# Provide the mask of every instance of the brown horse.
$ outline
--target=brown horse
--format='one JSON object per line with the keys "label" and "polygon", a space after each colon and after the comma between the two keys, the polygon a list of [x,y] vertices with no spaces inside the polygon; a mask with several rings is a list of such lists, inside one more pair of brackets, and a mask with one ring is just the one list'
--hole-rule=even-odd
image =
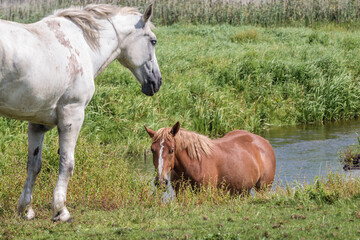
{"label": "brown horse", "polygon": [[180,179],[189,180],[192,185],[205,185],[209,184],[219,187],[225,185],[233,193],[249,192],[254,186],[256,190],[263,189],[269,189],[274,179],[276,163],[274,151],[269,142],[260,136],[250,133],[246,131],[238,130],[227,133],[224,137],[213,140],[205,136],[192,132],[181,129],[178,121],[172,128],[161,128],[156,132],[144,126],[152,141],[151,150],[153,154],[153,160],[155,168],[158,173],[158,180],[160,180],[160,184],[168,183],[171,177],[171,184]]}

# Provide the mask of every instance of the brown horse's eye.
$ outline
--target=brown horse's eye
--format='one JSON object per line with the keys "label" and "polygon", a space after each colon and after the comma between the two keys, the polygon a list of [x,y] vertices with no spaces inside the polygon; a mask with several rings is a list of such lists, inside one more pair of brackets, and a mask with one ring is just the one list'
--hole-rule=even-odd
{"label": "brown horse's eye", "polygon": [[169,150],[169,154],[171,154],[175,151],[172,149],[171,149]]}
{"label": "brown horse's eye", "polygon": [[152,148],[151,147],[151,152],[154,153],[154,149]]}

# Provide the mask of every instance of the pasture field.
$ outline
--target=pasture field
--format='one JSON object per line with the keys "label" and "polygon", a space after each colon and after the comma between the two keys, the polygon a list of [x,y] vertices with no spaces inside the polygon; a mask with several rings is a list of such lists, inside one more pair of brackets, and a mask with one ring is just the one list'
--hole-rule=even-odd
{"label": "pasture field", "polygon": [[51,131],[45,137],[42,170],[37,180],[33,195],[37,218],[33,221],[27,222],[16,216],[16,203],[26,178],[27,123],[0,118],[0,238],[78,239],[95,238],[101,239],[132,238],[194,238],[205,239],[310,238],[357,239],[360,235],[357,229],[360,219],[359,205],[360,189],[358,181],[330,174],[327,179],[315,180],[313,185],[299,186],[297,190],[279,186],[271,193],[239,198],[234,198],[213,189],[203,189],[197,194],[187,189],[172,203],[162,203],[161,192],[152,193],[151,181],[154,174],[138,170],[143,165],[143,150],[150,148],[150,141],[143,127],[144,124],[153,129],[172,125],[179,120],[185,128],[217,138],[230,130],[241,128],[255,132],[266,131],[269,127],[302,123],[323,122],[357,117],[360,109],[359,65],[359,49],[360,32],[355,28],[350,29],[328,24],[314,28],[296,27],[280,27],[268,28],[248,26],[175,24],[171,26],[161,26],[155,29],[158,39],[157,54],[164,81],[162,88],[154,97],[147,97],[141,93],[140,86],[128,70],[114,62],[96,79],[96,92],[86,111],[86,117],[77,145],[75,170],[68,189],[67,204],[74,220],[71,224],[54,223],[50,222],[52,193],[55,185],[58,169],[58,142],[56,129]]}
{"label": "pasture field", "polygon": [[[16,204],[26,178],[27,140],[25,123],[0,117],[0,239],[144,239],[189,239],[260,239],[264,238],[281,239],[322,239],[326,238],[343,239],[356,239],[360,237],[358,227],[360,220],[360,189],[358,180],[347,179],[330,173],[326,179],[314,179],[312,186],[299,183],[297,188],[277,187],[270,193],[235,198],[215,189],[201,189],[197,194],[187,188],[171,203],[163,203],[160,191],[152,194],[152,172],[139,170],[143,164],[143,151],[150,148],[150,141],[142,125],[154,129],[173,125],[177,120],[187,129],[208,135],[213,138],[218,137],[233,129],[244,129],[259,133],[273,126],[304,124],[356,118],[360,110],[360,31],[356,23],[358,13],[353,11],[358,1],[327,1],[335,6],[333,11],[329,8],[314,7],[310,9],[323,9],[323,15],[308,11],[304,7],[304,13],[312,13],[311,17],[295,18],[285,18],[280,7],[297,1],[284,1],[269,16],[258,22],[258,16],[266,16],[260,10],[238,22],[229,15],[226,19],[220,6],[217,14],[200,14],[192,19],[184,12],[175,11],[186,7],[175,8],[170,4],[180,3],[175,1],[167,5],[163,2],[157,8],[163,15],[153,22],[161,24],[154,30],[158,37],[157,56],[163,77],[163,86],[154,97],[147,97],[141,93],[140,86],[130,72],[114,61],[96,80],[96,92],[86,111],[86,116],[77,145],[74,175],[70,180],[67,198],[67,205],[73,217],[72,223],[54,223],[50,222],[51,210],[51,201],[59,166],[57,151],[58,145],[57,133],[55,129],[46,134],[43,151],[43,166],[34,188],[33,203],[37,216],[34,221],[27,222],[16,216]],[[27,0],[24,5],[8,5],[0,10],[2,18],[26,21],[36,21],[49,11],[70,1],[59,1],[41,4],[34,10]],[[192,25],[201,22],[218,25]],[[125,5],[138,5],[141,1],[135,1]],[[164,11],[166,6],[176,12]],[[215,6],[205,5],[204,10]],[[340,24],[333,23],[333,16]],[[9,1],[0,1],[3,5]],[[199,3],[210,3],[204,0]]]}

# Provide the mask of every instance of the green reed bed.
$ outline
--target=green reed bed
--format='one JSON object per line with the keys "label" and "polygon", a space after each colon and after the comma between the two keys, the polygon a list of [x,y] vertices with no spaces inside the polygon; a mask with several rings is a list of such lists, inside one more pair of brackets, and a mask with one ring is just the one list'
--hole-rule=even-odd
{"label": "green reed bed", "polygon": [[[331,22],[340,23],[349,23],[353,24],[358,22],[360,15],[359,10],[360,4],[360,0],[301,0],[297,1],[287,0],[259,0],[255,1],[241,0],[198,0],[194,1],[186,0],[174,0],[170,1],[160,0],[156,0],[155,5],[155,9],[156,15],[154,19],[157,24],[168,25],[179,22],[183,22],[201,24],[214,24],[225,23],[237,25],[241,25],[254,24],[263,26],[286,25],[302,25],[310,26],[319,22],[327,23]],[[1,18],[23,22],[33,22],[50,13],[55,9],[68,7],[72,5],[83,5],[91,3],[111,3],[126,6],[134,6],[142,9],[150,2],[147,0],[103,0],[89,1],[77,0],[73,1],[67,0],[48,0],[44,1],[40,0],[2,0],[0,3],[0,14]]]}
{"label": "green reed bed", "polygon": [[155,31],[159,40],[157,54],[164,81],[161,91],[153,97],[149,98],[141,95],[139,85],[129,72],[117,63],[113,63],[96,81],[97,87],[95,95],[86,111],[87,117],[83,131],[86,135],[103,143],[120,142],[126,141],[124,148],[133,153],[140,153],[147,139],[146,134],[142,127],[144,124],[153,129],[172,125],[179,120],[183,127],[214,137],[220,136],[233,129],[245,129],[258,132],[272,126],[319,122],[357,118],[360,109],[359,90],[360,63],[356,65],[360,49],[354,42],[360,41],[360,31],[310,29],[306,28],[281,28],[237,27],[226,25],[209,26],[175,25],[170,27],[160,27]]}

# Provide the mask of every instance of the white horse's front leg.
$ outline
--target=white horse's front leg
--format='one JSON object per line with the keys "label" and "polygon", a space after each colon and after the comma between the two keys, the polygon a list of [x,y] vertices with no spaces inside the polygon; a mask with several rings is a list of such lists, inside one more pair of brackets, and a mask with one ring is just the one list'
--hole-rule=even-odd
{"label": "white horse's front leg", "polygon": [[53,221],[71,221],[70,214],[67,209],[65,205],[68,182],[73,173],[75,161],[74,159],[75,147],[79,132],[83,122],[84,116],[84,108],[78,107],[69,106],[65,106],[58,114],[59,119],[58,126],[59,135],[60,155],[59,177],[55,188],[52,205],[53,207]]}
{"label": "white horse's front leg", "polygon": [[[28,150],[27,173],[27,178],[21,195],[19,199],[17,208],[19,215],[23,215],[26,208],[31,203],[32,199],[32,193],[35,181],[37,176],[41,169],[42,163],[42,149],[44,136],[46,131],[48,131],[52,127],[47,127],[43,125],[35,124],[29,122],[28,127]],[[26,212],[26,216],[25,217],[29,220],[35,217],[35,214],[31,206],[29,206]]]}

